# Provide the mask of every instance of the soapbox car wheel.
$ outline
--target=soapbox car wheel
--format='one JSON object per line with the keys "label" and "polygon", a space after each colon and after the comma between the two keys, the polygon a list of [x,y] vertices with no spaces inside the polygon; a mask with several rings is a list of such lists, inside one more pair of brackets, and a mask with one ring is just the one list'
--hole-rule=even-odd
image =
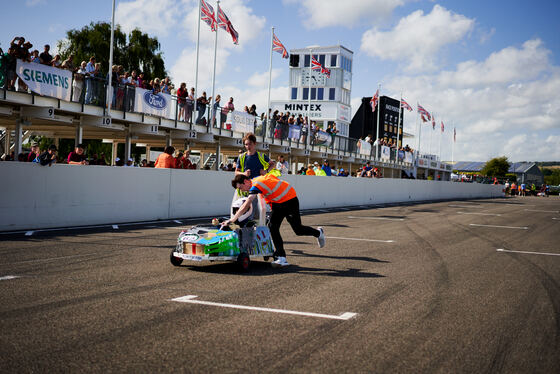
{"label": "soapbox car wheel", "polygon": [[174,250],[172,250],[170,256],[170,261],[172,265],[176,266],[180,266],[183,260],[182,258],[178,258],[174,256]]}
{"label": "soapbox car wheel", "polygon": [[246,253],[240,253],[237,258],[237,263],[241,269],[242,270],[247,272],[250,266],[250,258],[248,254]]}
{"label": "soapbox car wheel", "polygon": [[269,256],[265,256],[263,257],[264,261],[268,262],[271,257]]}

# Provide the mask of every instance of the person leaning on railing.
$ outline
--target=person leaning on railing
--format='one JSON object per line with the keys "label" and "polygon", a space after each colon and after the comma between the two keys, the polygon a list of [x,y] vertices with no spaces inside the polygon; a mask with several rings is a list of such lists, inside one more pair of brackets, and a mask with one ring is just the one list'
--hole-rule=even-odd
{"label": "person leaning on railing", "polygon": [[162,154],[159,155],[155,163],[155,168],[175,168],[176,164],[175,157],[174,159],[173,155],[175,151],[175,148],[171,146],[167,146]]}

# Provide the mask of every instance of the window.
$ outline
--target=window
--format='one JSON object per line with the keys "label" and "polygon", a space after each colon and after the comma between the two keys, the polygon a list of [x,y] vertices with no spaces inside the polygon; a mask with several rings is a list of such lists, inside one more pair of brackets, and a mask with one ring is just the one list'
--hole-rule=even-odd
{"label": "window", "polygon": [[292,100],[296,100],[297,98],[297,87],[292,87],[291,98]]}
{"label": "window", "polygon": [[316,88],[312,88],[311,91],[311,100],[316,100]]}
{"label": "window", "polygon": [[324,88],[318,88],[317,91],[317,100],[323,100],[324,92]]}
{"label": "window", "polygon": [[304,55],[304,67],[309,67],[310,65],[310,55]]}
{"label": "window", "polygon": [[308,87],[304,87],[303,90],[303,95],[302,99],[304,100],[308,100],[309,89]]}
{"label": "window", "polygon": [[330,66],[332,67],[336,67],[337,65],[337,55],[333,55],[335,54],[331,55],[331,61]]}
{"label": "window", "polygon": [[384,127],[384,131],[387,132],[388,130],[388,126],[385,122]]}
{"label": "window", "polygon": [[321,65],[324,66],[325,66],[325,55],[323,54],[321,55],[319,55],[319,59],[318,59]]}
{"label": "window", "polygon": [[333,101],[334,99],[335,101],[335,88],[329,88],[329,100]]}
{"label": "window", "polygon": [[352,60],[348,60],[348,71],[351,72],[352,72]]}

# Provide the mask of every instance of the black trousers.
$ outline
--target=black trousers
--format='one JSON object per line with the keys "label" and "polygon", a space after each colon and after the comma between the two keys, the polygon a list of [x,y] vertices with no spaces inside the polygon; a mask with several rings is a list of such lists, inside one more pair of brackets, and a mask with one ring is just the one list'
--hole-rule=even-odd
{"label": "black trousers", "polygon": [[280,228],[282,221],[286,218],[296,235],[301,236],[310,236],[319,237],[321,232],[311,227],[302,225],[299,207],[299,201],[297,197],[294,198],[282,203],[272,203],[269,227],[275,248],[274,257],[285,257],[286,255],[283,244],[283,240],[280,234]]}

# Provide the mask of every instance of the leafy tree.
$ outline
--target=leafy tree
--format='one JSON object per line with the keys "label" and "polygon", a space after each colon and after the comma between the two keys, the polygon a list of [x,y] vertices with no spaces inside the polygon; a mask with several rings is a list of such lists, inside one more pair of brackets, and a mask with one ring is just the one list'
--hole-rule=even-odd
{"label": "leafy tree", "polygon": [[494,158],[488,161],[482,169],[481,174],[491,177],[504,177],[507,173],[509,169],[510,165],[509,161],[508,161],[507,157],[503,156],[502,157]]}
{"label": "leafy tree", "polygon": [[[160,49],[160,44],[156,38],[143,33],[137,28],[131,31],[128,36],[121,30],[120,26],[116,26],[114,34],[113,65],[122,65],[125,71],[132,71],[143,72],[146,80],[152,79],[156,77],[164,78],[166,74],[162,53]],[[111,27],[109,23],[104,22],[92,23],[80,29],[73,29],[66,32],[66,39],[58,42],[58,48],[63,59],[74,53],[74,62],[77,66],[82,61],[88,61],[91,56],[95,56],[97,62],[101,63],[101,68],[103,75],[107,75],[109,59]]]}

